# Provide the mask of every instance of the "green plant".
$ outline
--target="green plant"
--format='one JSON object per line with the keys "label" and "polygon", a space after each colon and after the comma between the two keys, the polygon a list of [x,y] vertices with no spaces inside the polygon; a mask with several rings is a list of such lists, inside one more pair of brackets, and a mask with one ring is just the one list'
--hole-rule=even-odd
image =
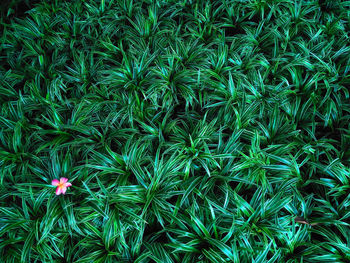
{"label": "green plant", "polygon": [[[349,1],[238,0],[230,1],[77,0],[73,1],[26,1],[26,11],[20,1],[7,1],[1,10],[0,63],[0,262],[41,262],[140,262],[194,263],[218,262],[349,262],[350,173],[349,32]],[[64,195],[56,196],[52,180],[66,177],[72,185]]]}

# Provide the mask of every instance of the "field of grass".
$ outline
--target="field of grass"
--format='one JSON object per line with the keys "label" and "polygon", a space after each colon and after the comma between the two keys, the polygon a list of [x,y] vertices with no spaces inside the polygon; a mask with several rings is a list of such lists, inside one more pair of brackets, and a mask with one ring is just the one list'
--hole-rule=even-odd
{"label": "field of grass", "polygon": [[350,1],[328,0],[50,0],[44,1],[6,0],[1,3],[0,32],[0,263],[220,263],[300,263],[350,263]]}

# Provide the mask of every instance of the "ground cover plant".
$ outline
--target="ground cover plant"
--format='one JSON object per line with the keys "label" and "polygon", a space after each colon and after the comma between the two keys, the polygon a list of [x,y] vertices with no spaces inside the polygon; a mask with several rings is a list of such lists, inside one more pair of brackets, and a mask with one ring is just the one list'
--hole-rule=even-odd
{"label": "ground cover plant", "polygon": [[349,96],[350,78],[350,1],[330,0],[217,0],[213,1],[177,0],[159,1],[143,0],[58,0],[36,1],[6,0],[1,5],[0,66],[0,262],[12,263],[47,262],[108,263],[121,262],[150,263],[259,262],[350,262],[350,100]]}

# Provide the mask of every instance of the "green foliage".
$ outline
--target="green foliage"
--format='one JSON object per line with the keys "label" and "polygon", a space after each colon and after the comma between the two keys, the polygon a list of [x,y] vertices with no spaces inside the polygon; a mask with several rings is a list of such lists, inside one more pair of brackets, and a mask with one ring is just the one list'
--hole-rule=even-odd
{"label": "green foliage", "polygon": [[[0,261],[9,263],[42,262],[112,263],[117,262],[160,263],[249,262],[350,262],[350,44],[349,40],[350,22],[349,1],[303,1],[285,0],[209,1],[97,0],[53,1],[6,1],[1,10],[0,70]],[[56,196],[51,181],[66,176],[72,184],[65,195]]]}

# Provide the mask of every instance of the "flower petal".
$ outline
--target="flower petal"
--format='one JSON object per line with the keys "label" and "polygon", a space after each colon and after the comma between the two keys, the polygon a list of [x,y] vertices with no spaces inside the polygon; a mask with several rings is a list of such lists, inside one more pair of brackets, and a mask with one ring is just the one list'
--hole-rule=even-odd
{"label": "flower petal", "polygon": [[51,181],[53,182],[51,184],[55,186],[56,186],[60,183],[59,180],[55,179]]}
{"label": "flower petal", "polygon": [[61,187],[57,187],[56,190],[56,195],[60,195],[62,192]]}
{"label": "flower petal", "polygon": [[60,183],[63,184],[67,182],[68,180],[68,178],[61,177],[60,179]]}
{"label": "flower petal", "polygon": [[65,194],[67,189],[64,185],[61,189],[61,191],[64,195]]}
{"label": "flower petal", "polygon": [[65,187],[69,187],[73,185],[72,184],[68,182],[66,184],[65,182]]}

